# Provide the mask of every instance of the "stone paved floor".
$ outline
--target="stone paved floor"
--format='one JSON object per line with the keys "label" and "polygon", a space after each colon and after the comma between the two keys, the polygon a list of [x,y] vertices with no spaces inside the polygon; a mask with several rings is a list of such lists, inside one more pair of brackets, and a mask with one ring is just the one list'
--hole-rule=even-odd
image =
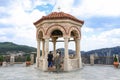
{"label": "stone paved floor", "polygon": [[47,72],[43,72],[39,70],[34,68],[34,66],[26,67],[24,65],[18,64],[16,65],[15,65],[7,67],[0,67],[0,80],[120,80],[120,69],[118,69],[114,68],[111,64],[110,66],[106,65],[101,65],[89,66],[85,66],[83,69],[75,71],[69,72],[62,73],[64,72],[59,73]]}

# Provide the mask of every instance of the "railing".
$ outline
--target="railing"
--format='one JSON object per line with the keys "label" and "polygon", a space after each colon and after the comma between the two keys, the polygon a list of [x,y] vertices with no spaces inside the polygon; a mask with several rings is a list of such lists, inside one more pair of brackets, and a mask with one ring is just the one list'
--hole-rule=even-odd
{"label": "railing", "polygon": [[[94,57],[94,64],[104,64],[109,65],[113,64],[114,57],[112,56],[101,56],[97,57]],[[86,64],[90,64],[90,56],[82,56],[82,62]],[[120,62],[120,58],[119,56],[119,60]]]}

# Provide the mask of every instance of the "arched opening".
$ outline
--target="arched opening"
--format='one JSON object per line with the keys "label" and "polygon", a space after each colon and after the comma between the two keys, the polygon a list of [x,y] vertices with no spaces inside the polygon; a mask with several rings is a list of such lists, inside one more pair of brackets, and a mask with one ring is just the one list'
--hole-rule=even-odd
{"label": "arched opening", "polygon": [[[52,42],[53,43],[53,49],[52,50],[54,54],[54,57],[56,55],[57,52],[57,49],[62,48],[62,47],[60,47],[60,45],[63,46],[63,45],[61,45],[61,42],[64,42],[63,35],[62,31],[58,29],[56,29],[51,32],[51,34],[50,34],[50,42]],[[59,47],[58,44],[59,44]],[[59,42],[59,43],[58,42]],[[60,44],[59,43],[60,43]]]}
{"label": "arched opening", "polygon": [[62,37],[63,35],[63,33],[59,30],[57,29],[51,32],[51,37]]}
{"label": "arched opening", "polygon": [[[68,50],[69,56],[70,59],[74,59],[76,55],[76,51],[75,46],[74,38],[70,37],[69,39],[68,48],[69,52]],[[72,47],[71,48],[71,46],[72,46]]]}
{"label": "arched opening", "polygon": [[76,33],[78,32],[74,30],[72,31],[71,32],[70,37],[75,37],[73,38],[78,37],[79,37],[78,33]]}
{"label": "arched opening", "polygon": [[43,32],[41,30],[38,35],[38,38],[41,39],[43,38]]}
{"label": "arched opening", "polygon": [[70,33],[69,45],[70,46],[68,47],[73,46],[73,48],[71,49],[69,48],[69,58],[71,59],[75,59],[77,55],[76,53],[77,49],[76,37],[77,38],[79,36],[76,30],[72,30]]}
{"label": "arched opening", "polygon": [[40,40],[40,50],[39,48],[40,52],[40,57],[44,56],[44,50],[45,52],[44,48],[45,44],[44,45],[43,33],[41,30],[38,35],[38,39]]}
{"label": "arched opening", "polygon": [[[63,48],[64,50],[63,46],[64,48],[64,43],[63,32],[62,31],[58,29],[54,29],[54,31],[53,29],[50,35],[50,40],[49,38],[50,43],[48,43],[53,45],[53,47],[50,47],[50,53],[52,51],[54,59],[56,58],[57,54],[57,52],[60,56],[60,60],[61,58],[60,63],[62,65],[63,65],[64,55]],[[57,65],[53,64],[52,70],[56,70],[56,66]],[[48,67],[48,70],[50,70],[52,69]],[[63,66],[61,68],[63,71]],[[59,53],[59,51],[60,51],[60,52]]]}

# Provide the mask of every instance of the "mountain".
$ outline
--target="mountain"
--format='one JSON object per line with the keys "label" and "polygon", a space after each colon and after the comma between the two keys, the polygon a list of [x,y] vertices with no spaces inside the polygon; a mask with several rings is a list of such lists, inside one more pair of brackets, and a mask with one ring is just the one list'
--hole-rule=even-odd
{"label": "mountain", "polygon": [[[90,64],[90,54],[94,54],[95,56],[94,63],[97,64],[113,64],[113,56],[114,54],[118,54],[120,56],[120,46],[116,46],[118,47],[106,48],[98,49],[85,52],[86,51],[81,51],[82,61],[82,62],[86,64]],[[73,54],[76,52],[74,50],[70,50],[69,48],[69,54]],[[64,55],[64,48],[59,48],[60,52],[61,50],[62,55]],[[119,58],[120,61],[120,57]]]}
{"label": "mountain", "polygon": [[95,54],[95,55],[103,57],[104,56],[114,56],[112,55],[116,54],[120,55],[120,46],[116,46],[116,47],[109,48],[105,48],[93,50],[85,52],[83,51],[80,53],[83,55],[89,56],[91,54]]}
{"label": "mountain", "polygon": [[11,53],[15,52],[13,53],[24,52],[25,53],[36,52],[36,48],[27,46],[25,45],[20,45],[10,42],[0,42],[0,54],[8,54],[8,52]]}
{"label": "mountain", "polygon": [[[82,56],[83,55],[90,56],[90,54],[95,54],[95,55],[103,57],[104,56],[113,56],[115,54],[119,54],[120,56],[120,46],[116,46],[118,47],[106,48],[98,49],[85,52],[86,51],[81,51]],[[69,54],[74,54],[76,52],[73,50],[69,49]],[[60,50],[63,55],[64,53],[64,48],[59,48],[59,50]],[[57,48],[57,50],[58,50],[58,49]]]}
{"label": "mountain", "polygon": [[[64,55],[64,48],[59,48],[56,50],[60,50],[62,55]],[[75,54],[75,51],[70,49],[68,50],[69,54]]]}
{"label": "mountain", "polygon": [[[95,64],[113,64],[113,56],[114,54],[118,54],[120,57],[120,46],[116,46],[116,47],[109,48],[105,48],[93,50],[85,52],[86,51],[81,51],[82,61],[84,63],[89,64],[90,62],[90,54],[95,54],[93,55],[97,56],[94,61],[95,61]],[[25,45],[20,45],[10,42],[0,42],[0,54],[4,54],[2,55],[8,54],[15,53],[13,54],[21,52],[26,54],[27,53],[36,52],[36,48],[27,46]],[[69,49],[69,54],[74,54],[77,53],[73,50]],[[59,48],[59,50],[60,50],[62,55],[64,56],[64,48]]]}
{"label": "mountain", "polygon": [[[90,62],[90,54],[94,54],[95,57],[94,62],[96,64],[113,64],[113,57],[114,59],[113,55],[118,54],[120,57],[120,46],[116,46],[118,47],[106,48],[105,48],[94,50],[93,50],[86,52],[82,51],[81,53],[82,57],[82,62],[89,64]],[[119,60],[120,62],[120,58],[119,56]]]}

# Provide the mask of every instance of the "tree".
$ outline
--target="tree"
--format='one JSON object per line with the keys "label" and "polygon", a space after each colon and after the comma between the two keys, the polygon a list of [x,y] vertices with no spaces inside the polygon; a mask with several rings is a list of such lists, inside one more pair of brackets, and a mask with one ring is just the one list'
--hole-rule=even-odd
{"label": "tree", "polygon": [[119,61],[118,60],[115,54],[114,61],[115,62]]}
{"label": "tree", "polygon": [[27,56],[26,59],[26,61],[31,61],[31,60],[30,56]]}
{"label": "tree", "polygon": [[3,62],[4,59],[3,56],[0,56],[0,62]]}

